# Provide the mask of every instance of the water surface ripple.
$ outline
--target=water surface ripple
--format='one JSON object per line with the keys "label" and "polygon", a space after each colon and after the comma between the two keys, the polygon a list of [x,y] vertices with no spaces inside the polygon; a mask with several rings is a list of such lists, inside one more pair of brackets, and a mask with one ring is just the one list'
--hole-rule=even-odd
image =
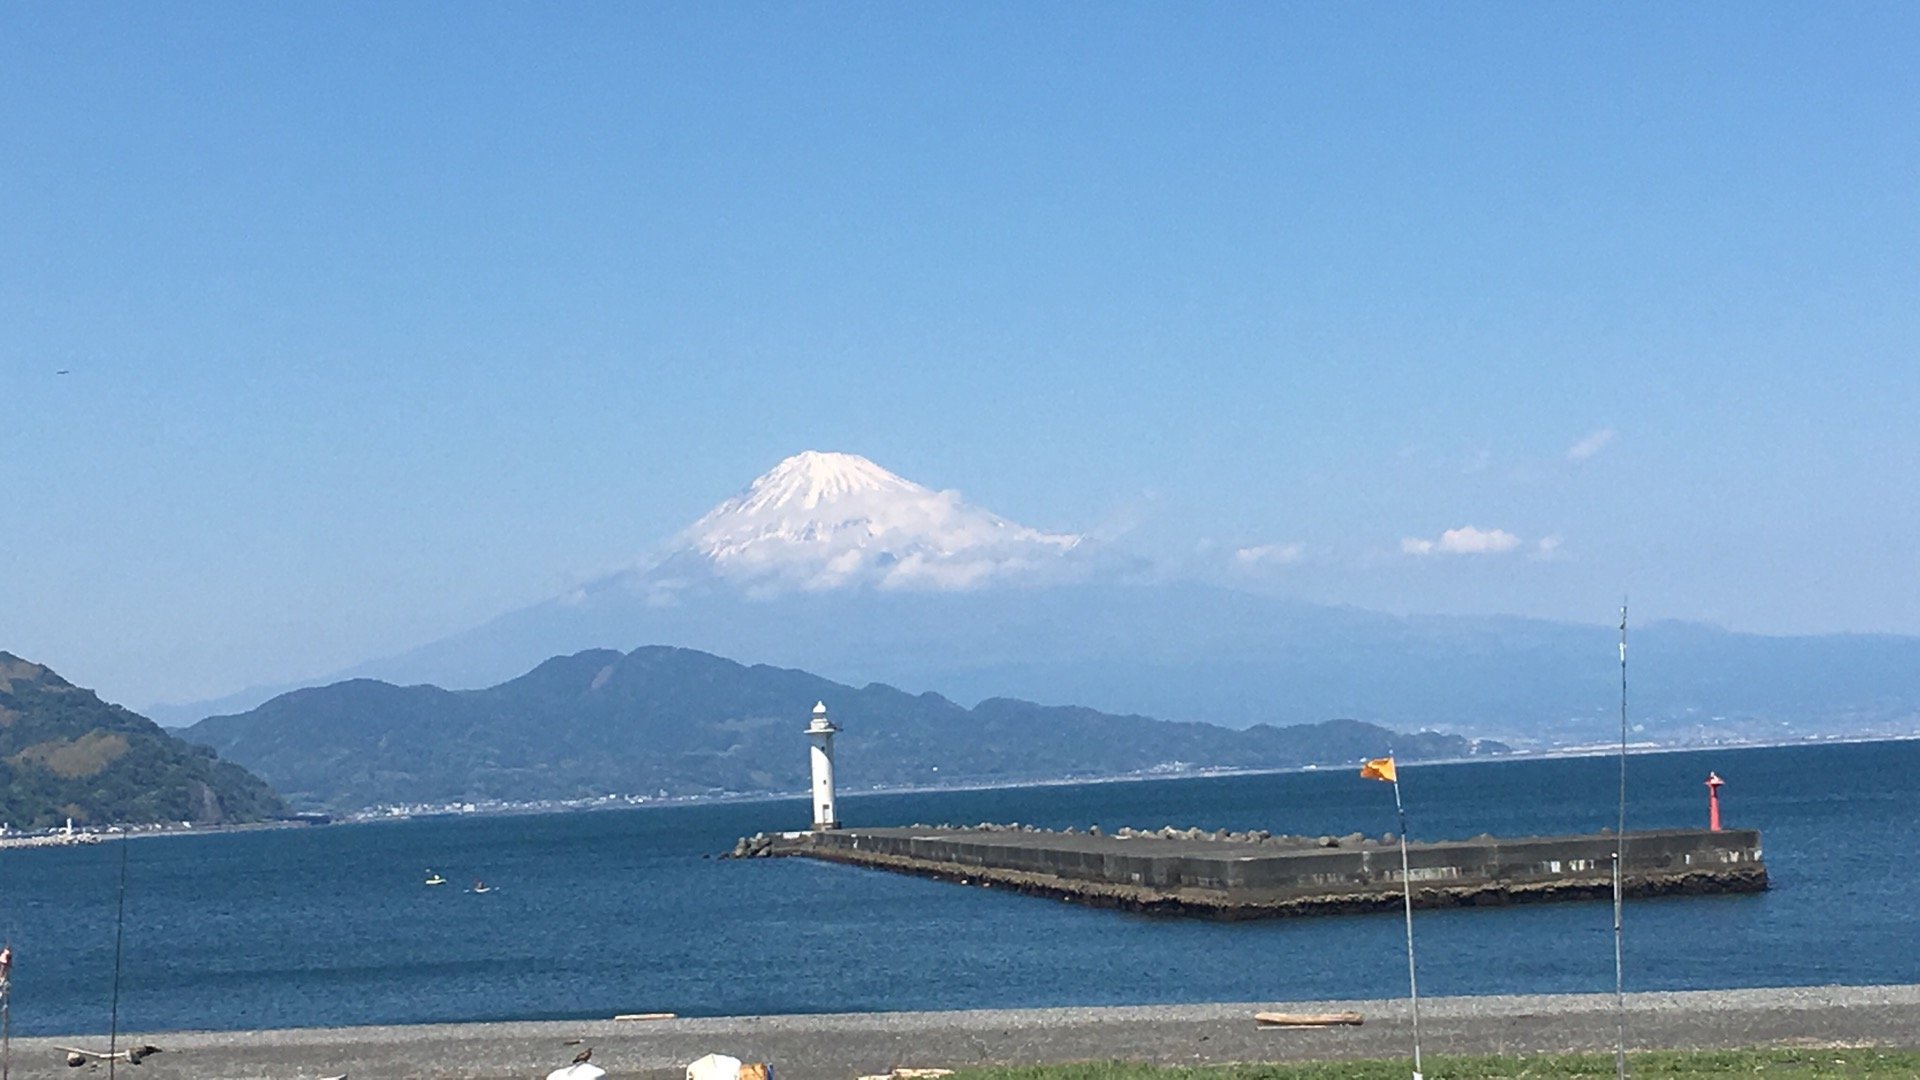
{"label": "water surface ripple", "polygon": [[[799,800],[529,816],[449,818],[146,840],[131,844],[121,1021],[124,1030],[217,1029],[476,1020],[590,1018],[644,1010],[696,1015],[1389,997],[1405,992],[1402,926],[1397,913],[1227,924],[1142,917],[804,860],[718,861],[739,835],[804,825],[808,805]],[[1762,828],[1774,888],[1764,895],[1640,900],[1627,909],[1628,990],[1920,982],[1920,850],[1912,777],[1920,773],[1920,741],[1656,754],[1632,758],[1630,828],[1703,824],[1707,770],[1725,777],[1728,825]],[[1340,770],[1308,773],[845,797],[840,810],[848,826],[1016,820],[1049,827],[1192,826],[1316,834],[1393,829],[1391,789]],[[111,994],[118,844],[73,849],[0,851],[0,934],[15,943],[15,1034],[105,1030]],[[1437,995],[1611,991],[1611,906],[1590,902],[1419,913],[1421,991]],[[1402,776],[1416,840],[1596,831],[1614,819],[1615,761],[1596,758],[1405,767]],[[498,888],[485,896],[465,891],[475,878]],[[429,868],[450,884],[423,887]]]}

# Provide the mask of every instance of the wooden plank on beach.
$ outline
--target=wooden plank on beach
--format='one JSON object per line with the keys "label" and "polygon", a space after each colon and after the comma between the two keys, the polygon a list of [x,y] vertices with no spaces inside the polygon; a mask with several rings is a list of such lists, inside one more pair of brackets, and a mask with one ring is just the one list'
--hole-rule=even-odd
{"label": "wooden plank on beach", "polygon": [[1265,1027],[1304,1027],[1357,1026],[1363,1023],[1363,1016],[1356,1012],[1322,1013],[1318,1014],[1304,1013],[1257,1012],[1254,1017],[1258,1025]]}
{"label": "wooden plank on beach", "polygon": [[647,1013],[640,1013],[618,1014],[613,1019],[617,1021],[648,1021],[669,1020],[677,1018],[676,1014],[671,1012],[651,1012]]}

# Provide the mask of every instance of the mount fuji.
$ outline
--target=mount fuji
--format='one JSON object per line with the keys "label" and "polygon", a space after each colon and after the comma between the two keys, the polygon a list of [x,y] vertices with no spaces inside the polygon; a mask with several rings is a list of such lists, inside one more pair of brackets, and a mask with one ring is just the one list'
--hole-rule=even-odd
{"label": "mount fuji", "polygon": [[970,504],[954,492],[936,492],[905,479],[856,454],[805,451],[783,461],[680,533],[654,562],[589,587],[632,587],[662,596],[705,580],[719,580],[753,597],[854,588],[930,591],[966,590],[992,585],[1057,582],[1076,574],[1084,565],[1071,558],[1086,547],[1085,537],[1030,529]]}
{"label": "mount fuji", "polygon": [[[801,669],[844,683],[880,682],[970,703],[997,696],[1239,726],[1354,718],[1402,728],[1427,726],[1532,745],[1566,745],[1617,737],[1618,676],[1613,627],[1507,617],[1397,616],[1275,598],[1168,576],[1089,537],[1034,529],[913,482],[857,455],[808,451],[786,459],[629,567],[465,632],[337,675],[463,689],[495,685],[557,655],[658,644],[695,649],[749,663]],[[1663,623],[1636,631],[1634,706],[1643,738],[1668,742],[1920,731],[1920,638],[1866,635],[1784,638],[1734,633],[1699,624]],[[174,724],[254,707],[288,686],[187,706],[161,706],[152,714]]]}

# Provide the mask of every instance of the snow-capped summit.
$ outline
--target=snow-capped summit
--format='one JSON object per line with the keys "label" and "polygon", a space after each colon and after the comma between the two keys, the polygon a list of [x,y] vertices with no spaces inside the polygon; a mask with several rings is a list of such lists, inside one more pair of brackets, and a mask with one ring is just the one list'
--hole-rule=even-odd
{"label": "snow-capped summit", "polygon": [[783,460],[771,470],[755,480],[743,494],[721,505],[706,517],[711,518],[725,511],[754,512],[769,508],[792,507],[811,510],[825,502],[862,492],[891,492],[914,499],[929,494],[928,490],[899,476],[858,455],[807,450]]}
{"label": "snow-capped summit", "polygon": [[693,560],[733,583],[762,594],[861,585],[892,589],[956,590],[996,583],[1053,578],[1065,557],[1083,542],[1079,535],[1049,533],[1023,526],[965,502],[956,492],[929,490],[854,454],[808,451],[789,457],[676,536],[658,570],[685,571]]}

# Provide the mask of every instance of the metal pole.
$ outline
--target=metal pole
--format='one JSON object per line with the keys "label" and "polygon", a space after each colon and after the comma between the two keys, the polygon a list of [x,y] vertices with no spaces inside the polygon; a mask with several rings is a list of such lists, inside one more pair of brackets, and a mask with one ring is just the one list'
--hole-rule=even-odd
{"label": "metal pole", "polygon": [[1613,858],[1614,952],[1616,984],[1616,1068],[1618,1080],[1626,1080],[1625,1022],[1623,942],[1623,865],[1626,840],[1627,751],[1628,733],[1627,676],[1627,607],[1624,598],[1621,611],[1619,652],[1621,676],[1618,815]]}
{"label": "metal pole", "polygon": [[1423,1080],[1422,1071],[1418,1000],[1414,945],[1409,864],[1408,860],[1406,818],[1396,771],[1393,783],[1397,814],[1400,826],[1399,833],[1405,915],[1410,995],[1413,1035],[1413,1080]]}

